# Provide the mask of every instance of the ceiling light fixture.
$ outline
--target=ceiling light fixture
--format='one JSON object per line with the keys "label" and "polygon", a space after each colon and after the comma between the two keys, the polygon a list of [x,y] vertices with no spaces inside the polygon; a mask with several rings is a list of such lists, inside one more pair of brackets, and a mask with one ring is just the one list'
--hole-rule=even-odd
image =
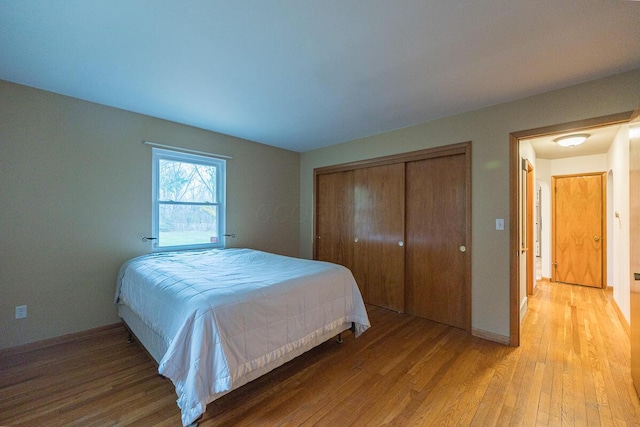
{"label": "ceiling light fixture", "polygon": [[582,144],[591,134],[573,134],[560,137],[554,139],[554,142],[563,147],[573,147]]}

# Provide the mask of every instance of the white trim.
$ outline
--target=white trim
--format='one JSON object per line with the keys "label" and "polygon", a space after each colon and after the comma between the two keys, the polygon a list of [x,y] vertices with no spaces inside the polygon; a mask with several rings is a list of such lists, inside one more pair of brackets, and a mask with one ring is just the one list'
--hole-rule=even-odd
{"label": "white trim", "polygon": [[509,345],[510,341],[510,337],[474,328],[472,330],[472,336],[473,336],[491,341],[501,344],[505,345]]}
{"label": "white trim", "polygon": [[[216,248],[226,248],[226,159],[206,157],[195,154],[168,150],[154,147],[152,150],[152,223],[151,236],[155,238],[152,241],[152,252],[160,252],[182,250]],[[161,246],[159,224],[159,187],[160,181],[159,172],[159,162],[161,159],[179,162],[186,162],[203,165],[216,166],[218,175],[216,183],[217,187],[216,193],[218,200],[212,204],[217,206],[218,236],[218,241],[214,243],[188,244],[173,246]]]}
{"label": "white trim", "polygon": [[143,144],[167,149],[180,151],[190,153],[224,159],[228,159],[232,161],[233,157],[225,155],[218,154],[189,149],[178,147],[166,145],[148,141],[143,141]]}
{"label": "white trim", "polygon": [[[524,319],[524,318],[528,311],[528,296],[522,300],[520,307],[520,318],[521,324]],[[536,286],[536,284],[534,280],[534,289]]]}

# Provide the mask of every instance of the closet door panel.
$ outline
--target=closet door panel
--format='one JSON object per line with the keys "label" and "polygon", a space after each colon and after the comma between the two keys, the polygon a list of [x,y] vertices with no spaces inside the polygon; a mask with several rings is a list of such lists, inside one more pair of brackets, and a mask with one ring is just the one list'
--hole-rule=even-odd
{"label": "closet door panel", "polygon": [[408,313],[464,329],[468,318],[468,299],[466,281],[466,208],[466,169],[465,156],[461,154],[410,162],[406,164],[406,236],[406,309]]}
{"label": "closet door panel", "polygon": [[352,240],[353,198],[353,171],[347,171],[318,175],[316,182],[316,235],[315,242],[316,246],[315,257],[318,260],[326,261],[346,266],[351,269],[353,267]]}
{"label": "closet door panel", "polygon": [[404,162],[395,164],[358,169],[354,170],[354,257],[353,272],[363,294],[365,302],[401,312],[404,310]]}

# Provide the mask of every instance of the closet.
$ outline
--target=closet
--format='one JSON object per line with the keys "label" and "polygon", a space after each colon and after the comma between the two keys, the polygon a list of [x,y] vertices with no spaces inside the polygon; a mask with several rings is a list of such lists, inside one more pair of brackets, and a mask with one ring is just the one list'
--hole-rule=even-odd
{"label": "closet", "polygon": [[314,258],[344,265],[352,271],[366,303],[404,312],[468,330],[471,326],[470,304],[470,142],[369,160],[314,169],[315,207]]}

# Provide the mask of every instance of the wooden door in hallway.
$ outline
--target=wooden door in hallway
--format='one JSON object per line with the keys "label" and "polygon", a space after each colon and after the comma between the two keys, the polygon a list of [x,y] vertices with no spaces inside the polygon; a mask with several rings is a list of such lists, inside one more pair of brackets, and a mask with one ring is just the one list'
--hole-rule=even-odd
{"label": "wooden door in hallway", "polygon": [[606,248],[604,223],[605,211],[605,174],[601,173],[560,176],[552,176],[552,256],[553,262],[552,281],[603,288],[604,284],[604,257]]}
{"label": "wooden door in hallway", "polygon": [[630,121],[629,180],[629,188],[630,196],[629,200],[630,216],[630,300],[631,373],[636,390],[640,394],[640,107],[637,108]]}
{"label": "wooden door in hallway", "polygon": [[464,329],[468,327],[470,310],[469,305],[470,300],[467,269],[468,258],[471,254],[467,250],[467,173],[465,153],[416,161],[407,163],[406,170],[406,283],[406,309],[408,313],[453,326]]}

